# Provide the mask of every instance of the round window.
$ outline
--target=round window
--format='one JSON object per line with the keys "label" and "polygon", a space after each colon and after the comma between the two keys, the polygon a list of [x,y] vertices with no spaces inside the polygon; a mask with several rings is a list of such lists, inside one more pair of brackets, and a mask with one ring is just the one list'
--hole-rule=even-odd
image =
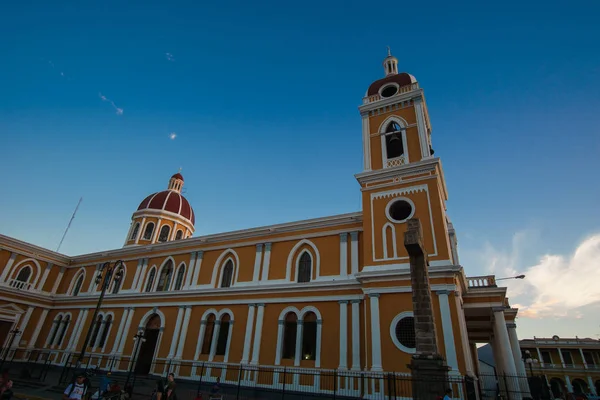
{"label": "round window", "polygon": [[395,330],[395,336],[398,342],[404,347],[410,349],[416,349],[416,340],[414,320],[413,316],[408,316],[401,319],[396,323]]}
{"label": "round window", "polygon": [[385,98],[390,97],[396,94],[398,90],[398,88],[394,85],[390,85],[386,87],[381,91],[381,96]]}
{"label": "round window", "polygon": [[407,200],[400,199],[392,202],[388,207],[388,215],[390,219],[396,222],[403,222],[412,216],[414,211],[413,205]]}

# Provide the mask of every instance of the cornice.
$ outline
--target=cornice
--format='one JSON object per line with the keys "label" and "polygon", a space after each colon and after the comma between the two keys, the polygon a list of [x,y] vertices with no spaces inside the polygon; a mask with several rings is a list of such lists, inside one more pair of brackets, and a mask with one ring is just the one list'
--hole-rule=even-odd
{"label": "cornice", "polygon": [[370,171],[366,171],[356,174],[355,177],[361,185],[376,182],[381,180],[392,179],[397,177],[401,177],[430,172],[434,172],[437,166],[441,166],[441,162],[439,158],[429,158],[420,161],[403,165],[396,167],[379,169]]}
{"label": "cornice", "polygon": [[178,214],[168,211],[164,210],[152,209],[144,209],[136,211],[132,215],[132,221],[139,218],[148,217],[153,217],[160,218],[173,221],[179,224],[183,225],[193,232],[194,230],[194,226],[190,220]]}
{"label": "cornice", "polygon": [[387,98],[383,98],[377,101],[365,104],[360,105],[358,108],[361,115],[367,114],[368,112],[372,111],[406,101],[420,99],[418,98],[423,98],[423,89],[419,88],[408,92],[403,93]]}
{"label": "cornice", "polygon": [[62,266],[69,266],[71,259],[67,256],[17,239],[0,234],[0,248],[42,261],[49,262],[55,265]]}

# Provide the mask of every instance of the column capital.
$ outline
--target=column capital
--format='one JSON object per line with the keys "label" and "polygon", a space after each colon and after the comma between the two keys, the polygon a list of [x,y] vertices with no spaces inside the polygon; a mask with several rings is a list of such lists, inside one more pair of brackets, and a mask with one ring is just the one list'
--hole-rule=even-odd
{"label": "column capital", "polygon": [[494,313],[499,312],[505,313],[503,312],[507,309],[504,307],[492,307],[492,310]]}
{"label": "column capital", "polygon": [[340,239],[342,242],[346,242],[347,241],[348,233],[346,232],[342,233],[340,233]]}
{"label": "column capital", "polygon": [[250,303],[248,304],[249,308],[252,307],[256,307],[256,303]]}
{"label": "column capital", "polygon": [[261,243],[257,244],[256,247],[257,251],[261,251],[263,247],[263,244]]}
{"label": "column capital", "polygon": [[199,250],[198,252],[197,250],[197,259],[203,259],[204,252],[203,250]]}
{"label": "column capital", "polygon": [[369,298],[378,298],[380,297],[380,293],[370,293],[368,294]]}
{"label": "column capital", "polygon": [[190,253],[190,257],[192,257],[192,258],[196,256],[197,252],[193,251],[191,252]]}
{"label": "column capital", "polygon": [[441,295],[449,295],[450,293],[450,291],[448,290],[438,290],[435,292],[438,296]]}
{"label": "column capital", "polygon": [[507,322],[509,323],[506,323],[507,328],[510,329],[515,329],[517,328],[516,323],[512,322]]}
{"label": "column capital", "polygon": [[347,304],[350,302],[347,300],[341,300],[337,302],[341,305],[343,304]]}
{"label": "column capital", "polygon": [[302,326],[304,321],[302,320],[297,320],[297,324],[298,326]]}
{"label": "column capital", "polygon": [[221,320],[217,320],[215,321],[214,322],[215,325],[220,325],[221,324]]}
{"label": "column capital", "polygon": [[360,299],[354,299],[350,301],[352,302],[350,303],[355,304],[360,304],[362,300]]}
{"label": "column capital", "polygon": [[263,307],[264,308],[265,307],[265,303],[258,303],[257,306],[259,307]]}
{"label": "column capital", "polygon": [[270,243],[265,243],[265,250],[267,251],[271,251],[272,243],[268,242]]}
{"label": "column capital", "polygon": [[355,231],[350,233],[351,237],[351,240],[354,241],[358,240],[358,236],[359,232],[357,231]]}

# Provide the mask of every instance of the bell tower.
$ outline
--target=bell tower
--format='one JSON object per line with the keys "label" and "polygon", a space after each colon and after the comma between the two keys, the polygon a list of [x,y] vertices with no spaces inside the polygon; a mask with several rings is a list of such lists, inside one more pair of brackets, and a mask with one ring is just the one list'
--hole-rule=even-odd
{"label": "bell tower", "polygon": [[398,73],[398,59],[392,55],[388,47],[388,56],[383,60],[384,78],[377,80],[370,85],[359,109],[362,121],[364,168],[356,177],[361,186],[363,206],[364,260],[364,272],[386,269],[409,269],[409,257],[402,242],[407,226],[407,220],[414,217],[419,218],[422,224],[424,244],[429,256],[431,266],[442,266],[458,264],[453,255],[450,242],[449,221],[446,214],[447,192],[440,158],[435,158],[431,143],[431,127],[423,90],[414,76],[404,72]]}

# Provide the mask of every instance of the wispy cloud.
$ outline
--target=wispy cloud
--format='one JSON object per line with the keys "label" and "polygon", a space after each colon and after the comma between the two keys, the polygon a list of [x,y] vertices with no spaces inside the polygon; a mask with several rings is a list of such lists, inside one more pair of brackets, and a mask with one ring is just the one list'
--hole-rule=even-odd
{"label": "wispy cloud", "polygon": [[177,135],[175,132],[171,132],[169,135],[169,137],[171,140],[175,140],[177,136]]}
{"label": "wispy cloud", "polygon": [[105,102],[109,102],[115,110],[117,115],[123,115],[123,109],[116,106],[114,102],[105,96],[100,93],[99,92],[99,96],[101,100]]}
{"label": "wispy cloud", "polygon": [[164,54],[166,55],[165,56],[168,61],[172,61],[173,63],[174,59],[173,54],[168,52]]}

